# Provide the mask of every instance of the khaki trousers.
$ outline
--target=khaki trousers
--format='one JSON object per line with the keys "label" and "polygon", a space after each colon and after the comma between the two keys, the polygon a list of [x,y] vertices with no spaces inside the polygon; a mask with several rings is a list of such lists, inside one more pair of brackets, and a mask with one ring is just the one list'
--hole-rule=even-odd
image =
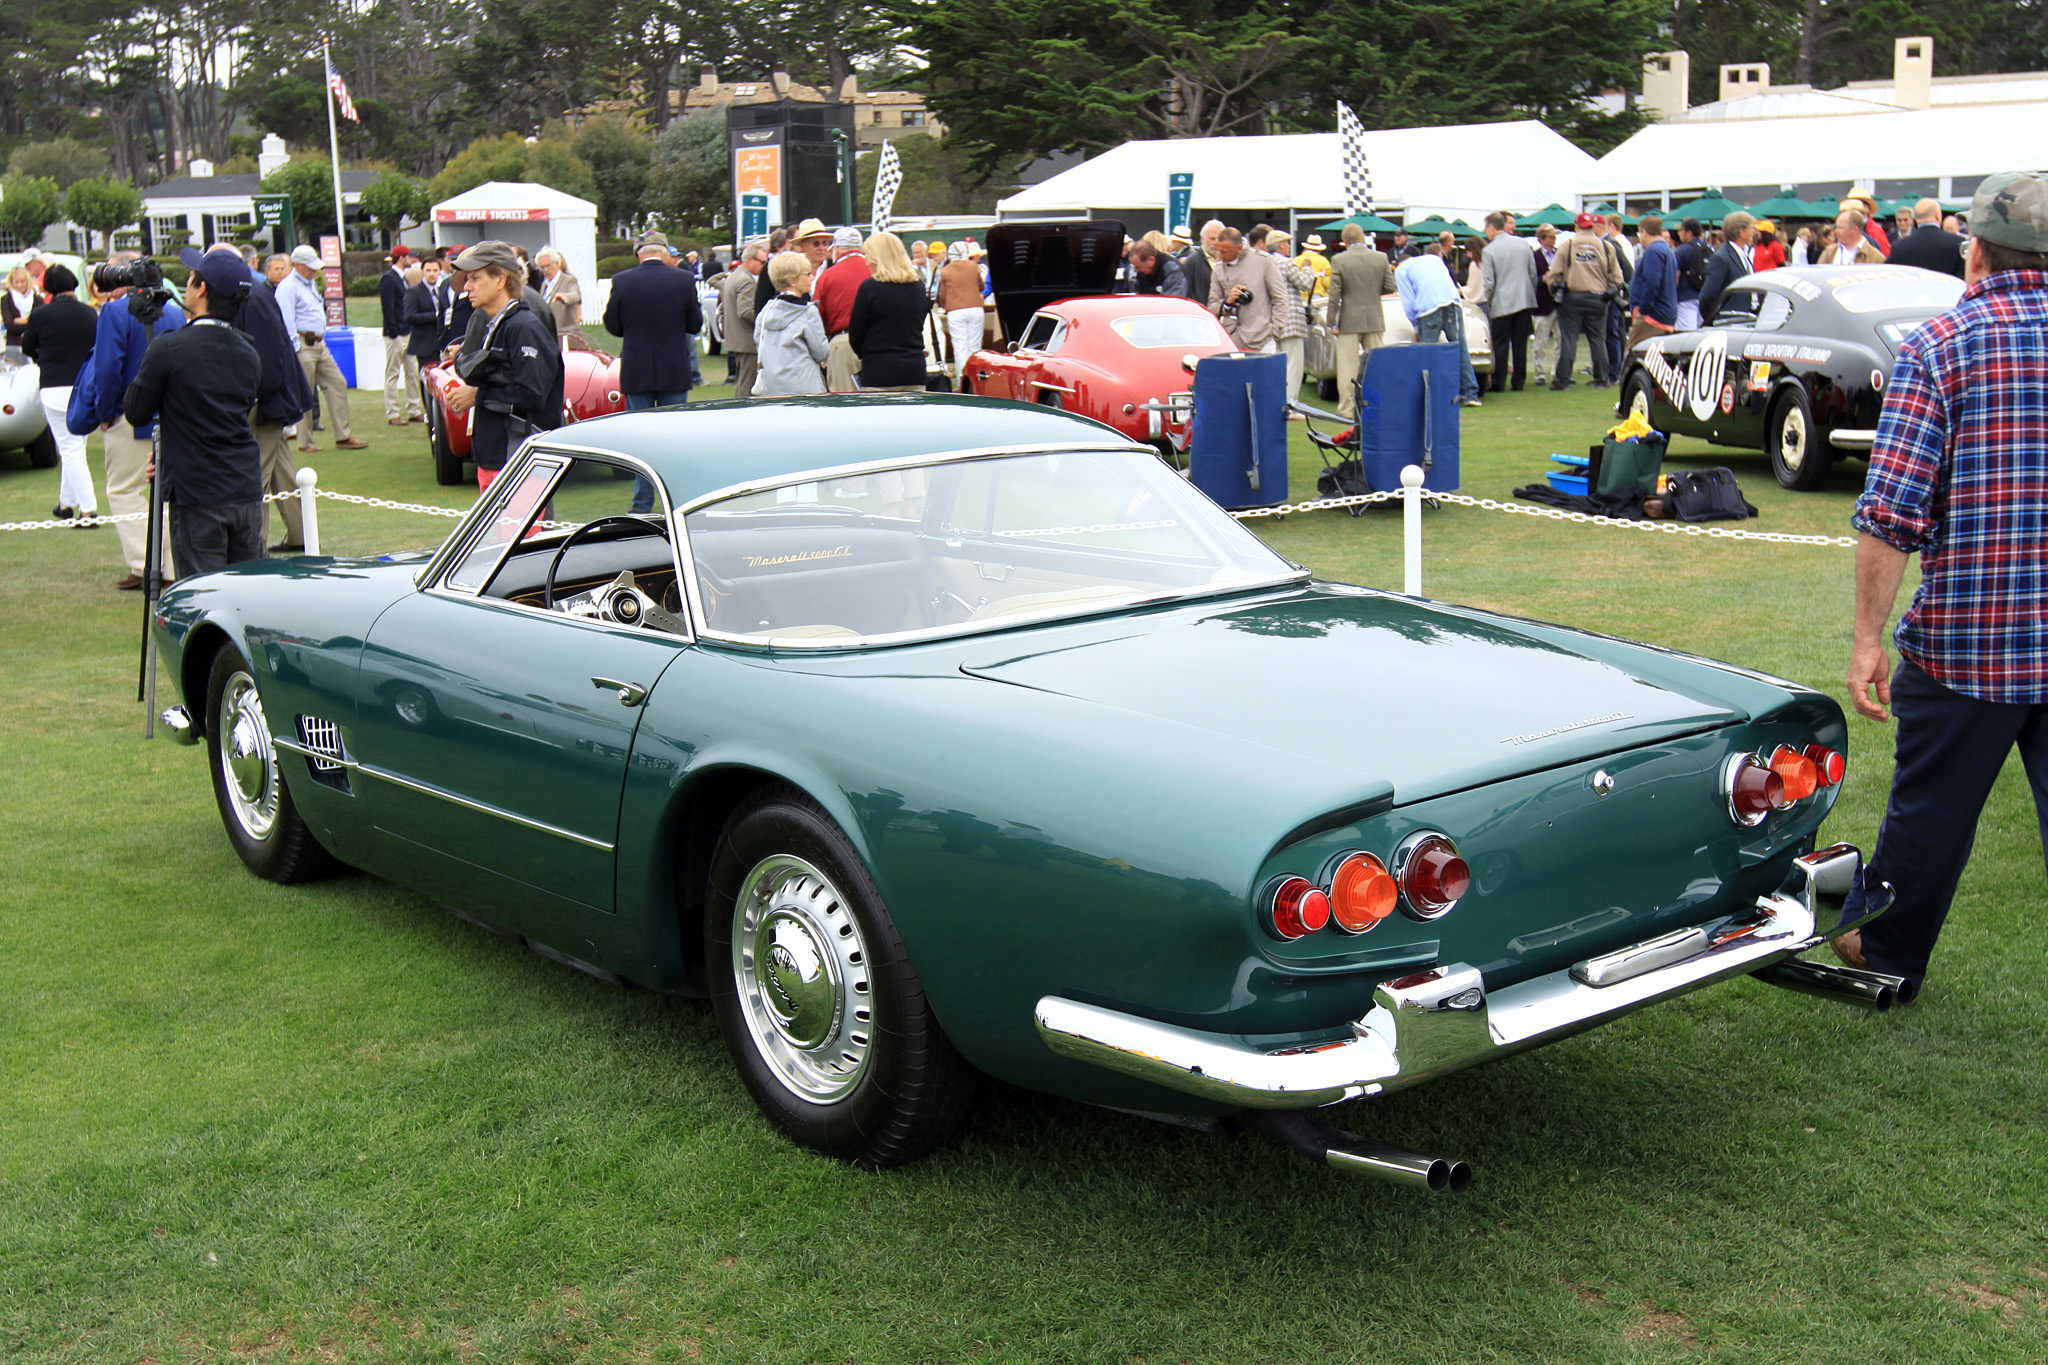
{"label": "khaki trousers", "polygon": [[1364,353],[1378,347],[1384,337],[1384,332],[1346,332],[1336,334],[1336,375],[1338,390],[1339,415],[1348,419],[1356,419],[1356,384],[1363,362]]}
{"label": "khaki trousers", "polygon": [[756,352],[728,351],[734,386],[734,399],[751,398],[758,373],[758,356]]}
{"label": "khaki trousers", "polygon": [[1299,400],[1301,385],[1304,377],[1306,337],[1301,337],[1278,338],[1279,352],[1286,357],[1286,401],[1290,404]]}
{"label": "khaki trousers", "polygon": [[[338,442],[352,439],[347,386],[338,366],[329,353],[325,344],[303,347],[298,356],[309,387],[319,389],[329,430]],[[308,430],[300,432],[303,437],[311,434]]]}
{"label": "khaki trousers", "polygon": [[291,443],[282,425],[259,423],[252,413],[252,428],[261,456],[263,490],[265,494],[287,492],[295,495],[275,503],[285,525],[284,543],[295,547],[303,544],[302,516],[296,479],[297,467],[291,451]]}
{"label": "khaki trousers", "polygon": [[424,416],[419,399],[419,360],[407,352],[407,337],[384,337],[384,366],[383,389],[385,411],[388,420],[400,420]]}
{"label": "khaki trousers", "polygon": [[[106,484],[109,515],[142,515],[140,520],[115,522],[122,557],[130,573],[140,576],[144,573],[147,548],[147,514],[149,502],[149,480],[145,472],[152,457],[152,441],[136,437],[132,426],[122,417],[102,432],[106,466]],[[164,577],[174,577],[166,533],[161,570]]]}
{"label": "khaki trousers", "polygon": [[858,390],[855,374],[858,364],[848,333],[841,332],[830,339],[826,364],[827,391],[837,393],[850,393]]}

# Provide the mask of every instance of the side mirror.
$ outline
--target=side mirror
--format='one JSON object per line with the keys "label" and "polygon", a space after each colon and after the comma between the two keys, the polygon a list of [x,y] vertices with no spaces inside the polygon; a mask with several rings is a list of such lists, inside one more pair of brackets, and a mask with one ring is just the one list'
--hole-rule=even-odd
{"label": "side mirror", "polygon": [[1195,371],[1201,357],[1193,353],[1185,353],[1180,361],[1184,371],[1192,375]]}
{"label": "side mirror", "polygon": [[1019,350],[1021,342],[1016,341],[1009,341],[1006,347],[1007,352],[1013,354]]}

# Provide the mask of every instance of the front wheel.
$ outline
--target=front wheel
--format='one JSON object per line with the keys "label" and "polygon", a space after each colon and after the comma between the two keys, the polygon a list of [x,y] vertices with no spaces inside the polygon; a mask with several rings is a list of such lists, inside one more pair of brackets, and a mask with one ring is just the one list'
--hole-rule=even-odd
{"label": "front wheel", "polygon": [[1803,389],[1788,386],[1772,406],[1766,433],[1766,445],[1777,481],[1785,488],[1797,491],[1809,491],[1819,488],[1825,482],[1830,462],[1828,443],[1815,425],[1809,400]]}
{"label": "front wheel", "polygon": [[60,462],[60,454],[54,432],[47,427],[26,447],[32,468],[42,469],[55,468]]}
{"label": "front wheel", "polygon": [[813,1151],[873,1169],[905,1164],[940,1146],[963,1122],[972,1099],[976,1075],[939,1028],[882,901],[853,847],[825,813],[799,792],[778,786],[751,798],[729,821],[710,875],[705,934],[708,972],[716,1016],[742,1079],[766,1117],[791,1139]]}
{"label": "front wheel", "polygon": [[226,647],[214,659],[207,690],[209,766],[215,795],[228,839],[249,870],[269,880],[286,884],[310,880],[331,872],[336,862],[301,819],[281,772],[269,725],[249,665],[233,647]]}
{"label": "front wheel", "polygon": [[1645,371],[1637,369],[1632,371],[1624,382],[1620,404],[1620,412],[1624,417],[1633,416],[1638,417],[1644,425],[1654,427],[1651,412],[1651,400],[1650,381]]}
{"label": "front wheel", "polygon": [[437,485],[455,486],[464,483],[463,460],[453,453],[448,432],[446,413],[437,404],[429,409],[430,441]]}

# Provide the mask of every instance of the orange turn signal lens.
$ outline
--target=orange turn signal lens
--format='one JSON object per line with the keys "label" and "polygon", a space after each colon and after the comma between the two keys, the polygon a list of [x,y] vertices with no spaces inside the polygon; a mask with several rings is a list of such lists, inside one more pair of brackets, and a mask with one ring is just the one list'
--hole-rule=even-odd
{"label": "orange turn signal lens", "polygon": [[1815,792],[1820,785],[1818,768],[1814,761],[1802,752],[1786,746],[1780,746],[1771,756],[1769,768],[1782,779],[1785,799],[1789,803],[1804,800]]}
{"label": "orange turn signal lens", "polygon": [[1341,932],[1360,935],[1374,928],[1395,909],[1399,895],[1398,884],[1380,860],[1370,854],[1355,852],[1343,856],[1331,877],[1330,897],[1332,918]]}

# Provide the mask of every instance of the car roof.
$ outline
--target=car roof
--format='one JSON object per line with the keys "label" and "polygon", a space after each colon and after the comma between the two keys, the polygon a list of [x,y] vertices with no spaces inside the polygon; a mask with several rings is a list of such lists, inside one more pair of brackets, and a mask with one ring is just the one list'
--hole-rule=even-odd
{"label": "car roof", "polygon": [[1066,298],[1039,310],[1070,318],[1118,317],[1151,314],[1195,313],[1213,317],[1207,309],[1189,299],[1171,296],[1120,294],[1115,295]]}
{"label": "car roof", "polygon": [[641,459],[660,476],[677,506],[721,488],[858,463],[913,458],[937,453],[1052,444],[1127,446],[1128,437],[1094,420],[1042,405],[951,394],[842,394],[691,403],[672,408],[617,414],[584,421],[538,437],[538,445],[612,452]]}

